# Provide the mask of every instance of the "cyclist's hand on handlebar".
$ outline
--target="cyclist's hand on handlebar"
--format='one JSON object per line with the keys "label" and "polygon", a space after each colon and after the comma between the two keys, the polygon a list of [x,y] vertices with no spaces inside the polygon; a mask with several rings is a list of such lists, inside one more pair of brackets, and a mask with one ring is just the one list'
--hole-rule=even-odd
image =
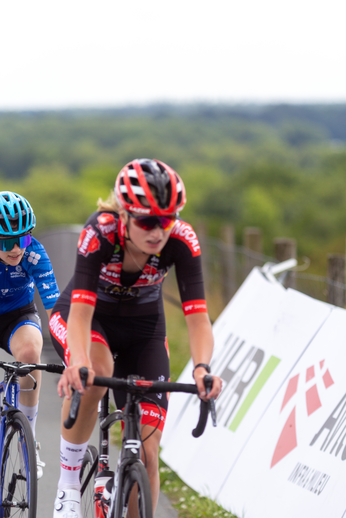
{"label": "cyclist's hand on handlebar", "polygon": [[221,392],[222,388],[222,380],[217,376],[212,376],[213,380],[213,384],[211,389],[209,393],[207,394],[204,384],[204,376],[208,373],[204,367],[199,367],[195,369],[193,374],[198,390],[200,398],[206,401],[212,398],[217,399],[217,398]]}
{"label": "cyclist's hand on handlebar", "polygon": [[87,367],[88,371],[87,387],[92,385],[95,375],[95,373],[89,361],[85,361],[85,362],[69,366],[64,371],[59,381],[58,386],[58,393],[60,397],[66,396],[67,400],[71,398],[71,388],[78,391],[80,394],[84,394],[86,389],[83,387],[79,371],[80,367]]}

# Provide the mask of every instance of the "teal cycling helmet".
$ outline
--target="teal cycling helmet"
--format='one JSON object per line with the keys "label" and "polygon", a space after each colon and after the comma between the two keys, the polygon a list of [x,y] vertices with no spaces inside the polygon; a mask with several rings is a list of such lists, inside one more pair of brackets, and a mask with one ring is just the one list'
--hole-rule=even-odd
{"label": "teal cycling helmet", "polygon": [[33,230],[36,224],[36,219],[31,206],[25,198],[13,192],[7,191],[2,191],[0,194],[0,238],[3,238],[11,236],[18,236],[28,234]]}

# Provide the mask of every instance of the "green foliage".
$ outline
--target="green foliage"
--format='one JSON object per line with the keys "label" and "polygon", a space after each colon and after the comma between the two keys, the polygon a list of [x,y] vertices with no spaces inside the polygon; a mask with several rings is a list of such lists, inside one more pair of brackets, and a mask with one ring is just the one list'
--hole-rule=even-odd
{"label": "green foliage", "polygon": [[320,253],[343,251],[346,219],[346,132],[342,116],[346,116],[346,106],[288,106],[214,106],[203,105],[181,106],[159,105],[150,107],[101,111],[79,111],[0,114],[0,174],[1,190],[9,189],[16,190],[28,198],[34,208],[38,220],[37,231],[52,225],[82,223],[95,208],[99,197],[107,198],[120,168],[135,157],[156,157],[169,164],[179,172],[186,185],[188,202],[182,216],[195,226],[202,221],[213,235],[217,235],[222,224],[234,224],[237,244],[242,244],[243,229],[247,226],[261,227],[264,235],[264,252],[271,256],[273,237],[296,237],[299,254],[314,258],[312,269],[322,274]]}

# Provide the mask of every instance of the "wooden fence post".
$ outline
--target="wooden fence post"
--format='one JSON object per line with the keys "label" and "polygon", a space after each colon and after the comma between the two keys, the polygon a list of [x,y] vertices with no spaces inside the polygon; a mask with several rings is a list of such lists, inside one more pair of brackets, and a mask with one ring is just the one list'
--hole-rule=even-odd
{"label": "wooden fence post", "polygon": [[340,254],[329,254],[327,257],[327,302],[336,306],[345,308],[345,256]]}
{"label": "wooden fence post", "polygon": [[244,247],[259,253],[262,253],[262,231],[260,228],[256,227],[245,227],[244,232]]}
{"label": "wooden fence post", "polygon": [[[296,240],[291,238],[278,237],[273,239],[274,249],[274,257],[280,262],[293,258],[297,259],[297,247]],[[295,275],[293,271],[288,271],[286,276],[285,283],[284,283],[286,287],[295,288]]]}
{"label": "wooden fence post", "polygon": [[233,296],[237,289],[236,282],[235,268],[236,262],[235,253],[235,249],[234,226],[229,224],[221,226],[221,238],[225,245],[225,246],[221,253],[221,288],[223,305],[226,306]]}
{"label": "wooden fence post", "polygon": [[[245,227],[243,233],[243,238],[244,248],[262,255],[263,246],[262,245],[262,230],[257,227]],[[250,252],[246,257],[245,265],[246,275],[248,275],[253,268],[258,265],[258,261]]]}

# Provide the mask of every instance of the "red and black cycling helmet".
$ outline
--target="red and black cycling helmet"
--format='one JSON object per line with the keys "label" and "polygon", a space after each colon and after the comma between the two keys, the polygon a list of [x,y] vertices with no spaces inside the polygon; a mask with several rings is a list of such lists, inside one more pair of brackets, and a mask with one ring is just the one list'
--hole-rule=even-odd
{"label": "red and black cycling helmet", "polygon": [[186,197],[184,184],[178,174],[170,167],[166,164],[155,159],[147,159],[143,158],[134,160],[125,165],[116,178],[115,187],[115,192],[119,205],[128,212],[136,215],[159,216],[165,216],[179,213],[183,208],[186,202]]}

